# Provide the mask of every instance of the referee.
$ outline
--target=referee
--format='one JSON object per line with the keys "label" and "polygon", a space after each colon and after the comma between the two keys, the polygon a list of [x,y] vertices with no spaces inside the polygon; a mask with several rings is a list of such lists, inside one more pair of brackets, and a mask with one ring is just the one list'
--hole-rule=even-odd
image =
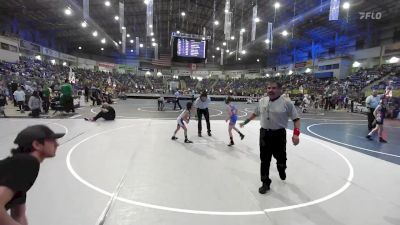
{"label": "referee", "polygon": [[206,92],[203,92],[196,100],[194,103],[195,108],[197,108],[198,126],[198,136],[201,137],[202,137],[202,115],[204,115],[206,121],[207,127],[207,132],[208,136],[212,136],[211,133],[209,117],[209,113],[208,106],[211,101],[212,100],[208,97]]}
{"label": "referee", "polygon": [[289,117],[294,123],[294,130],[292,138],[293,145],[297,145],[299,142],[300,128],[300,120],[296,109],[292,102],[281,96],[282,92],[282,84],[278,82],[272,82],[267,85],[267,92],[268,96],[261,98],[258,105],[251,116],[239,125],[242,127],[255,118],[255,117],[260,116],[260,122],[261,126],[260,131],[260,151],[261,167],[260,169],[262,185],[259,189],[259,194],[265,194],[270,188],[271,180],[269,177],[270,162],[273,155],[277,162],[277,169],[282,180],[286,179],[286,130]]}
{"label": "referee", "polygon": [[366,98],[366,106],[369,110],[367,115],[368,117],[368,130],[371,131],[375,126],[375,124],[373,124],[375,119],[374,112],[377,106],[378,106],[381,99],[381,96],[377,94],[377,90],[373,90],[371,95]]}

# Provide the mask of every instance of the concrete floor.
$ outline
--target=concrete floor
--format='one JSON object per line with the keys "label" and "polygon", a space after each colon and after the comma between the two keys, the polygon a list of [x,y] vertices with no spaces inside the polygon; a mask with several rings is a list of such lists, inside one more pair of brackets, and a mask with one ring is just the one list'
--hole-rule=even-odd
{"label": "concrete floor", "polygon": [[[47,160],[42,164],[38,179],[28,194],[28,216],[30,225],[86,225],[105,224],[109,225],[154,224],[287,224],[349,224],[353,225],[400,224],[400,194],[397,189],[400,184],[399,149],[400,126],[395,125],[386,126],[388,145],[365,139],[366,132],[365,116],[343,112],[313,113],[302,115],[302,131],[300,145],[287,144],[288,160],[287,181],[280,181],[273,161],[271,165],[271,190],[265,195],[260,195],[257,190],[260,184],[259,178],[258,121],[253,121],[242,130],[246,137],[241,141],[235,136],[236,145],[228,148],[227,124],[223,121],[224,105],[218,102],[210,106],[212,137],[197,137],[197,121],[193,120],[189,123],[189,138],[193,140],[193,144],[183,144],[183,132],[179,133],[177,142],[169,140],[175,127],[178,111],[156,112],[155,100],[127,100],[115,105],[118,117],[114,122],[99,121],[95,123],[83,121],[83,117],[94,115],[98,108],[82,107],[72,119],[0,119],[0,141],[2,145],[0,156],[5,157],[13,146],[12,142],[18,132],[28,125],[43,123],[58,131],[67,130],[67,135],[60,140],[61,144],[55,158]],[[242,121],[256,105],[238,104]]]}

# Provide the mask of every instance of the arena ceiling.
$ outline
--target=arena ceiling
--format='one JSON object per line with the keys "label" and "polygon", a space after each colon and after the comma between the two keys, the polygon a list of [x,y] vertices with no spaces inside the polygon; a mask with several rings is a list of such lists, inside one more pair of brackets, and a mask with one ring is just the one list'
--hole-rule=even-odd
{"label": "arena ceiling", "polygon": [[[279,0],[281,7],[275,11],[274,4],[276,0],[231,0],[231,10],[233,14],[232,31],[235,40],[228,41],[228,48],[235,50],[238,42],[240,29],[245,27],[244,40],[244,45],[247,50],[246,56],[242,57],[253,61],[257,58],[264,58],[268,53],[264,43],[266,36],[267,22],[275,20],[274,52],[295,46],[299,47],[310,45],[311,40],[323,42],[328,45],[333,41],[337,34],[362,37],[368,32],[374,31],[382,25],[400,20],[400,3],[396,0],[382,0],[378,1],[362,0],[350,0],[351,6],[348,14],[342,9],[339,21],[329,21],[328,17],[330,0]],[[33,27],[38,30],[53,34],[59,42],[67,44],[69,53],[78,51],[78,46],[82,46],[84,53],[118,56],[116,52],[120,52],[110,41],[105,44],[100,44],[100,37],[107,37],[117,42],[121,40],[121,35],[118,22],[114,18],[118,13],[118,0],[110,0],[110,6],[105,6],[105,0],[90,0],[90,20],[87,28],[82,28],[80,24],[83,20],[82,9],[82,0],[2,0],[0,7],[0,17],[16,17],[25,24]],[[209,55],[220,56],[215,48],[222,45],[224,38],[223,30],[225,1],[221,0],[154,0],[154,28],[155,38],[160,47],[160,52],[169,53],[171,32],[178,31],[193,34],[202,34],[204,26],[208,35],[213,36],[215,40],[210,40]],[[125,8],[125,25],[131,37],[127,39],[127,52],[135,47],[129,41],[138,36],[143,43],[150,47],[150,37],[145,38],[146,28],[146,5],[143,0],[124,0]],[[256,3],[258,7],[258,16],[261,20],[257,25],[256,41],[250,42],[252,17],[252,8]],[[382,16],[381,20],[360,20],[359,12],[381,12]],[[69,5],[72,9],[72,15],[66,16],[64,11]],[[290,33],[286,38],[278,34],[286,29]],[[96,39],[91,34],[98,27],[99,35]],[[219,22],[218,27],[214,23],[214,15]],[[186,12],[186,16],[182,17],[181,12]],[[100,51],[103,46],[106,51]]]}

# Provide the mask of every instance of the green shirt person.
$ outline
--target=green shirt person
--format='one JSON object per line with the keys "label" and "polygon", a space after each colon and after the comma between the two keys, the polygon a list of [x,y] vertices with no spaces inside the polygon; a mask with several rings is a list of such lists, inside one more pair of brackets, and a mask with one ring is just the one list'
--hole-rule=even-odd
{"label": "green shirt person", "polygon": [[73,89],[72,90],[72,85],[70,84],[68,79],[66,79],[64,84],[62,85],[60,89],[61,89],[61,92],[63,96],[68,97],[72,97]]}

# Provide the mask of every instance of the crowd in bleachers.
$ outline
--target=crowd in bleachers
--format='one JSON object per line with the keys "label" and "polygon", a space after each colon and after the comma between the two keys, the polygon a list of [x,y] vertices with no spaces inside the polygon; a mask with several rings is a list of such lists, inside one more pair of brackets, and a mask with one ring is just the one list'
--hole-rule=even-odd
{"label": "crowd in bleachers", "polygon": [[[176,81],[180,90],[185,93],[200,93],[206,90],[211,95],[262,96],[265,91],[265,83],[270,80],[277,80],[284,84],[285,90],[292,98],[296,98],[303,102],[304,97],[309,98],[313,105],[319,106],[327,110],[344,107],[350,99],[361,103],[364,98],[362,89],[378,80],[380,82],[371,86],[372,88],[384,91],[389,87],[390,90],[400,90],[400,66],[384,65],[369,69],[361,69],[341,81],[335,78],[317,79],[311,74],[297,74],[249,79],[244,78],[234,79],[205,78],[200,80],[194,79],[189,76],[181,76],[177,78],[170,76],[140,76],[133,74],[122,74],[81,69],[47,63],[43,61],[21,58],[19,63],[0,62],[0,92],[14,100],[14,92],[20,87],[26,96],[24,105],[28,105],[29,98],[37,91],[42,96],[43,89],[50,88],[52,92],[51,98],[57,98],[60,94],[60,88],[66,78],[71,77],[71,71],[74,75],[72,85],[76,96],[79,92],[85,95],[87,101],[92,100],[93,104],[100,104],[105,101],[110,103],[112,98],[121,93],[171,93],[175,92],[169,86],[169,81]],[[396,99],[393,103],[393,107],[399,107]]]}

